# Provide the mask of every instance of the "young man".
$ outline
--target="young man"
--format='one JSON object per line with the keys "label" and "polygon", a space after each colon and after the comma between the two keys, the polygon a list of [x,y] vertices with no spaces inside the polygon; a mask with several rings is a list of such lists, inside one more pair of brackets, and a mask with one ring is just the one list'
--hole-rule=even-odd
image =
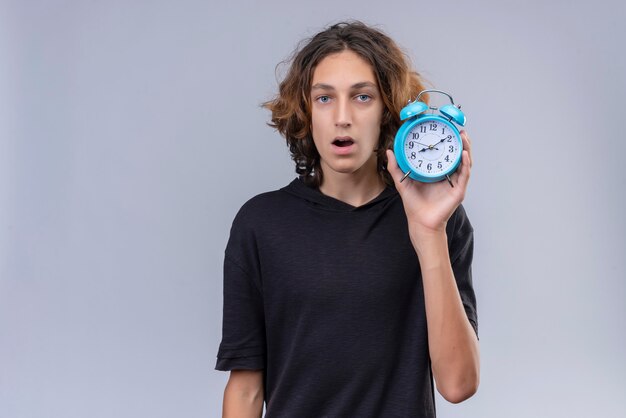
{"label": "young man", "polygon": [[299,176],[284,188],[256,196],[244,204],[234,220],[225,254],[223,336],[215,369],[232,371],[224,395],[223,417],[260,417],[265,400],[268,417],[435,417],[433,377],[438,391],[450,402],[461,402],[474,394],[479,384],[479,351],[477,333],[476,303],[472,283],[473,229],[461,205],[470,176],[472,144],[464,131],[462,164],[452,178],[454,189],[446,182],[426,184],[403,178],[392,151],[393,138],[400,124],[398,111],[423,88],[420,80],[394,42],[379,31],[357,22],[336,24],[313,37],[296,55],[277,97],[265,105],[272,111],[272,124],[287,139]]}

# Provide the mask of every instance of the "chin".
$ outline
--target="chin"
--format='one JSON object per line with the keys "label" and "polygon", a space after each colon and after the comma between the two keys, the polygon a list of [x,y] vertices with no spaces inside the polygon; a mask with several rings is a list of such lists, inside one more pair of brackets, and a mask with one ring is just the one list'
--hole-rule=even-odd
{"label": "chin", "polygon": [[[322,163],[322,169],[330,170],[337,173],[346,174],[352,174],[361,170],[368,170],[371,162],[369,155],[365,156],[352,155],[348,156],[338,157],[333,155],[331,156]],[[375,170],[376,165],[375,162],[371,165]]]}
{"label": "chin", "polygon": [[352,164],[350,165],[338,165],[330,166],[329,168],[333,171],[338,173],[347,174],[352,174],[359,170],[359,169],[363,167],[364,166],[357,166]]}

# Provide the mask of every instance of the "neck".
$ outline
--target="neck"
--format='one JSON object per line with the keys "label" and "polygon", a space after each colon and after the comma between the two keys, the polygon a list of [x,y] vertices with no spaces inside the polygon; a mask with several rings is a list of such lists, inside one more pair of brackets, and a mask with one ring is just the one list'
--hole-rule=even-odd
{"label": "neck", "polygon": [[360,206],[372,200],[376,197],[385,189],[386,185],[377,171],[374,158],[374,168],[365,166],[353,173],[340,173],[332,170],[323,164],[323,182],[319,189],[324,194],[356,207]]}

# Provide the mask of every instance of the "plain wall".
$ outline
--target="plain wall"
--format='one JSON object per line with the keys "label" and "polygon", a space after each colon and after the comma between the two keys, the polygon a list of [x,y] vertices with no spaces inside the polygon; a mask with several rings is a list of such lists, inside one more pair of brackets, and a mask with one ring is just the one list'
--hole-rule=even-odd
{"label": "plain wall", "polygon": [[625,305],[626,285],[625,169],[620,165],[626,149],[622,128],[626,70],[624,49],[626,9],[623,1],[479,1],[468,2],[256,1],[238,2],[182,1],[11,1],[0,2],[0,416],[10,418],[51,417],[219,417],[227,373],[213,370],[221,334],[223,253],[232,219],[241,205],[253,195],[282,187],[296,176],[283,138],[266,125],[270,115],[258,105],[277,91],[276,64],[287,58],[300,40],[339,20],[356,18],[385,30],[408,52],[416,68],[433,86],[451,92],[467,114],[475,161],[465,205],[476,232],[474,279],[478,301],[482,378],[478,394],[456,406],[436,397],[440,417],[626,417]]}

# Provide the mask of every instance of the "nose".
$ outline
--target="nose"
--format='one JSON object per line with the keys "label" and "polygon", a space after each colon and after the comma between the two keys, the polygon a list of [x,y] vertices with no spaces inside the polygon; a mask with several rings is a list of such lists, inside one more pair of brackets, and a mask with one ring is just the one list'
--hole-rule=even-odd
{"label": "nose", "polygon": [[350,104],[349,99],[343,98],[338,100],[338,105],[336,108],[335,123],[336,127],[340,127],[345,128],[351,126],[351,113]]}

